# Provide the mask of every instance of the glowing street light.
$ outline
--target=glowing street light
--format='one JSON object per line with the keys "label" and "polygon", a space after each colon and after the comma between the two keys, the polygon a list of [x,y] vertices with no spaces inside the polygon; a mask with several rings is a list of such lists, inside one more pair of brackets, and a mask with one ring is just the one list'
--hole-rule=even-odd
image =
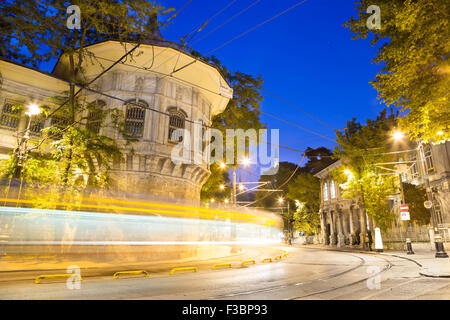
{"label": "glowing street light", "polygon": [[24,112],[30,117],[34,115],[39,115],[37,114],[41,113],[41,109],[35,104],[30,104],[27,106],[28,110],[27,112]]}
{"label": "glowing street light", "polygon": [[221,162],[219,166],[220,166],[220,168],[224,169],[226,167],[225,163]]}
{"label": "glowing street light", "polygon": [[285,200],[281,197],[280,198],[279,196],[278,201],[281,205],[284,201]]}
{"label": "glowing street light", "polygon": [[225,198],[224,203],[228,204],[230,202],[228,201],[230,200],[226,199]]}
{"label": "glowing street light", "polygon": [[397,131],[393,133],[393,136],[394,140],[398,141],[402,139],[403,139],[404,135],[405,137],[404,133],[400,132],[401,131]]}
{"label": "glowing street light", "polygon": [[242,191],[245,189],[245,186],[242,184],[239,185],[239,190]]}
{"label": "glowing street light", "polygon": [[223,184],[219,186],[220,190],[223,190],[225,187]]}
{"label": "glowing street light", "polygon": [[212,203],[216,202],[215,201],[215,199],[213,198],[209,201]]}
{"label": "glowing street light", "polygon": [[344,173],[346,173],[344,174],[348,176],[351,175],[351,171],[349,169],[345,169]]}
{"label": "glowing street light", "polygon": [[437,132],[437,135],[440,136],[444,134],[445,133],[441,130]]}
{"label": "glowing street light", "polygon": [[242,163],[244,166],[248,166],[250,164],[250,160],[248,158],[244,158],[242,161]]}

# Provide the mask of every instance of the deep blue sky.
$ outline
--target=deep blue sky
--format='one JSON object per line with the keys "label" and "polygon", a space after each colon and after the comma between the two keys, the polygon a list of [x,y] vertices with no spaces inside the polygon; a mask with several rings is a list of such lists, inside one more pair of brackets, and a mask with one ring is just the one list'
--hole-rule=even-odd
{"label": "deep blue sky", "polygon": [[[285,14],[214,52],[224,65],[232,70],[262,76],[264,80],[264,87],[308,112],[336,129],[344,128],[347,121],[354,117],[363,122],[368,118],[374,118],[383,108],[376,99],[376,91],[369,83],[374,77],[380,67],[370,62],[378,49],[370,46],[369,40],[352,40],[348,29],[342,26],[356,11],[352,0],[341,1],[331,0],[309,0]],[[193,48],[204,54],[280,12],[294,5],[299,0],[262,0],[250,9],[207,37],[196,43],[195,41],[228,19],[233,15],[252,4],[255,0],[238,0],[209,23],[191,42]],[[193,0],[173,21],[162,33],[166,39],[175,42],[197,28],[233,0]],[[332,150],[334,143],[267,116],[262,116],[262,120],[272,128],[280,128],[280,145],[302,150],[311,147],[326,146]],[[335,132],[264,92],[262,110],[333,138]],[[280,160],[298,163],[301,154],[281,149]],[[188,0],[160,0],[167,7],[181,8]]]}
{"label": "deep blue sky", "polygon": [[[309,0],[292,10],[213,53],[230,69],[263,76],[265,88],[298,106],[334,128],[344,128],[347,121],[354,117],[364,122],[366,118],[374,118],[383,108],[376,99],[376,91],[368,82],[372,80],[380,67],[370,62],[377,50],[370,46],[369,40],[352,40],[348,29],[342,26],[352,15],[356,15],[353,1]],[[250,5],[255,0],[238,0],[209,23],[192,41],[194,50],[205,53],[295,4],[299,0],[262,0],[250,9],[196,44],[195,41],[238,12]],[[176,41],[199,26],[232,0],[193,0],[162,33],[166,39]],[[264,115],[262,120],[272,128],[280,128],[280,144],[297,149],[303,150],[308,147],[335,147],[332,142],[303,131],[295,127]],[[264,100],[262,110],[328,136],[335,137],[332,130],[264,92]],[[298,163],[299,154],[291,151],[280,150],[280,159]],[[188,0],[162,1],[163,5],[181,8]]]}

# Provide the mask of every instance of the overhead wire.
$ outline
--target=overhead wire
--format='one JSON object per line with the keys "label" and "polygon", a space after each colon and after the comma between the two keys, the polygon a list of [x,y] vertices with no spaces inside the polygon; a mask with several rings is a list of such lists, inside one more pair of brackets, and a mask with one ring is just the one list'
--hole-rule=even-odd
{"label": "overhead wire", "polygon": [[230,22],[240,15],[242,14],[261,1],[262,0],[257,0],[255,1],[247,7],[236,14],[224,22],[207,33],[198,39],[193,42],[192,44],[195,44],[199,42],[222,27]]}

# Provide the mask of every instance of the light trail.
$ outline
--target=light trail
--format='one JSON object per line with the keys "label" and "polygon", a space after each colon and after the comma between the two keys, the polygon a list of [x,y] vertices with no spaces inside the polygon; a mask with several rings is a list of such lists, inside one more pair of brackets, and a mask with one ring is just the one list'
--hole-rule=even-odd
{"label": "light trail", "polygon": [[[259,223],[270,226],[279,224],[275,220],[259,216],[219,210],[168,204],[156,203],[149,203],[143,202],[108,199],[104,199],[86,198],[85,201],[92,201],[113,203],[120,204],[127,204],[138,205],[148,207],[152,207],[165,208],[163,209],[149,209],[149,208],[106,205],[102,205],[79,203],[74,204],[54,201],[45,201],[46,205],[51,206],[68,206],[85,208],[122,211],[151,214],[157,214],[178,215],[199,218],[203,218],[211,220],[224,219],[249,221]],[[6,203],[11,203],[36,204],[37,200],[14,199],[4,198],[0,198],[0,201]],[[165,210],[170,208],[179,210]]]}

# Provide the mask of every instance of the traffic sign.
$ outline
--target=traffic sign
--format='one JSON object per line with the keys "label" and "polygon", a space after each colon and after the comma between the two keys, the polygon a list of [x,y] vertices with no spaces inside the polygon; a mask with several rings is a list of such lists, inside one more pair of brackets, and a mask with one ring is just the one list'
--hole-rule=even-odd
{"label": "traffic sign", "polygon": [[401,220],[410,220],[410,213],[406,211],[407,212],[403,211],[401,213]]}
{"label": "traffic sign", "polygon": [[409,211],[409,208],[407,204],[403,204],[400,206],[400,210],[403,212],[405,212]]}
{"label": "traffic sign", "polygon": [[426,201],[425,200],[424,205],[426,209],[430,209],[432,206],[432,202],[430,201]]}

